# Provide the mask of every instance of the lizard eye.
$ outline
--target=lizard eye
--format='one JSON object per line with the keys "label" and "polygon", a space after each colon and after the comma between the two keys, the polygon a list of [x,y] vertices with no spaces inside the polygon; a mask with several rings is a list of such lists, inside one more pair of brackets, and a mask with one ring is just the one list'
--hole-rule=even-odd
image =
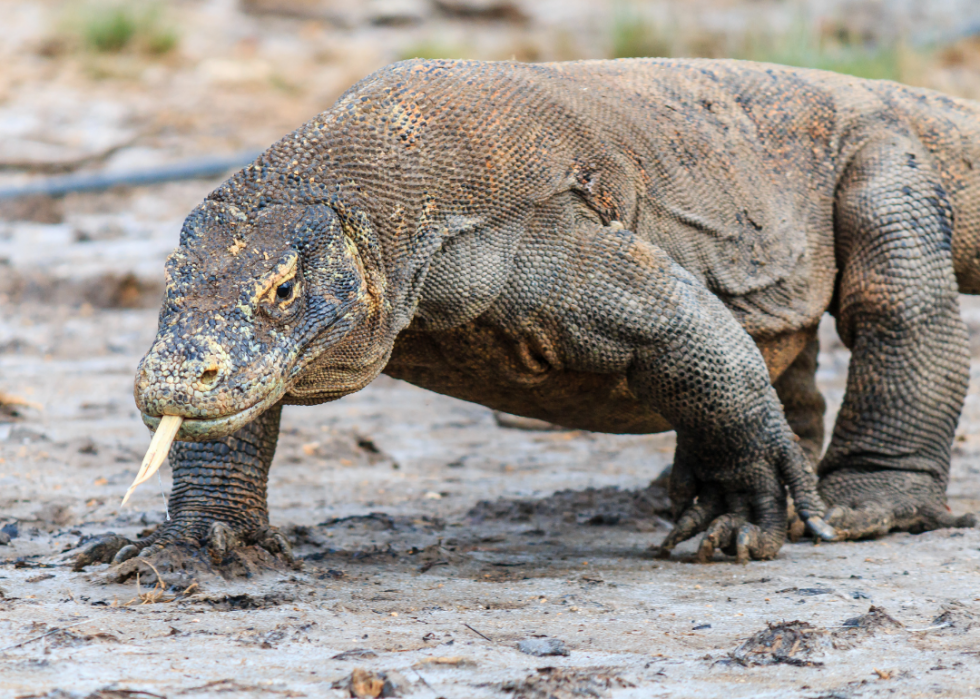
{"label": "lizard eye", "polygon": [[294,282],[290,280],[279,285],[276,290],[276,297],[282,301],[286,301],[292,297],[294,290]]}

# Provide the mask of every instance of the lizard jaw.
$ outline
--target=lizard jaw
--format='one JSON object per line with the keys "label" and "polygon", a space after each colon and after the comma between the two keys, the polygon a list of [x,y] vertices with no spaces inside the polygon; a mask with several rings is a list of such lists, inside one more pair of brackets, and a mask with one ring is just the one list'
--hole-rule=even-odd
{"label": "lizard jaw", "polygon": [[[176,441],[190,441],[195,442],[216,440],[235,432],[254,420],[266,410],[276,404],[285,392],[285,389],[272,392],[259,402],[239,412],[215,418],[204,419],[200,418],[184,418],[179,430],[175,437]],[[141,416],[144,424],[154,432],[159,425],[162,416],[155,416],[142,412]]]}

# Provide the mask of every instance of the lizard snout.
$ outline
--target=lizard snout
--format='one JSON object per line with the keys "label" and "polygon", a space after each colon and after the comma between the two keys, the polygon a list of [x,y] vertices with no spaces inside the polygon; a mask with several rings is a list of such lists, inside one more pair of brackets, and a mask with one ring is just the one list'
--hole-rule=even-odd
{"label": "lizard snout", "polygon": [[168,352],[154,346],[142,362],[135,381],[135,395],[137,404],[144,413],[154,416],[169,414],[192,418],[204,418],[227,412],[231,408],[226,383],[233,370],[227,357],[218,353],[186,348],[182,351]]}

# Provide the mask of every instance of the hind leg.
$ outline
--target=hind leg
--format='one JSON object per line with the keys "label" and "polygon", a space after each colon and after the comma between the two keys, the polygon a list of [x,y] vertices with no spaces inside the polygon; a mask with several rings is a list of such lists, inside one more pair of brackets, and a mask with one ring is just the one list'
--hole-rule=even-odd
{"label": "hind leg", "polygon": [[[823,450],[825,432],[824,425],[824,416],[826,409],[826,402],[816,385],[815,378],[819,348],[816,328],[814,328],[810,340],[794,361],[773,384],[783,407],[787,422],[799,441],[800,446],[813,466],[817,465]],[[805,525],[795,513],[795,509],[791,505],[789,515],[789,524],[788,533],[790,540],[795,541],[805,534]]]}
{"label": "hind leg", "polygon": [[957,518],[949,514],[945,497],[953,435],[965,397],[969,365],[967,332],[959,314],[951,251],[952,212],[938,178],[927,167],[928,159],[913,140],[899,137],[865,145],[847,172],[836,199],[836,251],[840,275],[836,314],[838,331],[851,352],[846,392],[829,448],[818,469],[820,494],[831,508],[827,516],[842,538],[877,536],[895,529],[913,531],[974,524],[972,516]]}
{"label": "hind leg", "polygon": [[794,361],[773,384],[782,404],[787,421],[794,433],[799,439],[800,445],[813,464],[817,464],[823,451],[824,435],[824,416],[826,409],[826,402],[816,385],[815,377],[819,347],[819,342],[814,328],[812,338]]}

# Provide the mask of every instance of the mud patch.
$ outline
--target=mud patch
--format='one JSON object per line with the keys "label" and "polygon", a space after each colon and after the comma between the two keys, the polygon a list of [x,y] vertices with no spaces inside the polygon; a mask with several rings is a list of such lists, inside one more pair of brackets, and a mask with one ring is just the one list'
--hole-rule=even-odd
{"label": "mud patch", "polygon": [[596,526],[628,526],[652,530],[651,523],[660,524],[657,518],[669,518],[671,509],[665,476],[661,475],[646,488],[634,490],[623,489],[613,486],[580,490],[561,490],[548,497],[536,500],[502,498],[495,501],[482,500],[466,514],[476,523],[491,520],[502,520],[512,522],[528,522],[541,518],[559,518],[568,523]]}
{"label": "mud patch", "polygon": [[524,679],[491,685],[500,691],[515,699],[580,699],[584,697],[600,699],[611,696],[611,690],[634,687],[634,684],[625,680],[604,668],[569,671],[553,667],[543,667]]}

